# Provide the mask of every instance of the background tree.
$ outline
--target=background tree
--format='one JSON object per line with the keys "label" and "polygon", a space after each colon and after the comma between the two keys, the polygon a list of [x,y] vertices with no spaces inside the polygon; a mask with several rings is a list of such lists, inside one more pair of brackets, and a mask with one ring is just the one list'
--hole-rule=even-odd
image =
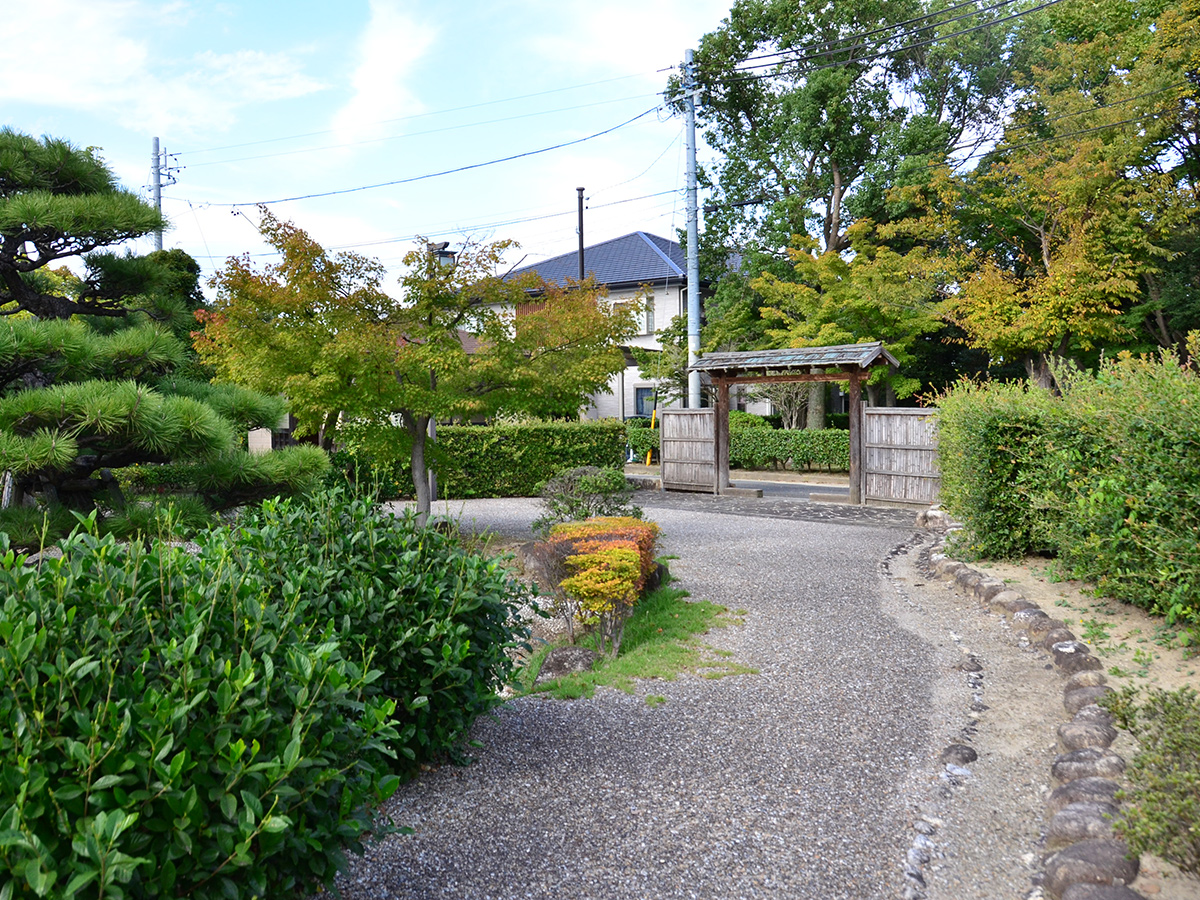
{"label": "background tree", "polygon": [[[720,30],[705,36],[697,53],[700,113],[708,142],[724,156],[707,178],[713,201],[706,211],[703,260],[708,278],[718,284],[709,307],[705,346],[733,349],[778,345],[779,329],[771,336],[762,317],[763,298],[753,280],[767,274],[781,281],[796,280],[787,249],[798,235],[810,241],[819,254],[841,254],[851,249],[850,225],[863,217],[884,225],[905,210],[888,202],[888,192],[897,185],[927,180],[929,161],[941,162],[964,135],[983,133],[1004,106],[1019,49],[1014,41],[1015,24],[1000,21],[1003,14],[983,3],[948,10],[945,2],[855,0],[845,5],[769,0],[739,0]],[[807,330],[819,332],[824,323],[815,322]],[[817,426],[820,414],[808,417]]]}
{"label": "background tree", "polygon": [[212,364],[222,379],[289,396],[300,431],[331,433],[339,422],[364,422],[387,441],[399,441],[411,461],[418,512],[423,518],[430,510],[426,442],[429,421],[468,420],[502,410],[571,415],[625,363],[619,345],[635,333],[633,310],[610,308],[592,280],[560,287],[534,279],[508,280],[496,275],[509,242],[466,244],[447,267],[422,247],[407,254],[400,300],[384,294],[380,264],[353,253],[328,254],[302,230],[263,211],[261,231],[282,256],[281,262],[256,272],[246,257],[231,260],[212,280],[218,295],[212,310],[200,314],[205,327],[195,342],[201,357]]}
{"label": "background tree", "polygon": [[[245,391],[212,388],[181,336],[201,296],[197,287],[198,265],[179,250],[138,257],[99,250],[145,233],[164,224],[154,209],[118,184],[97,155],[56,139],[38,140],[6,129],[0,132],[0,467],[9,474],[9,507],[3,514],[6,529],[30,517],[20,500],[39,495],[45,505],[86,510],[98,504],[113,513],[111,525],[151,516],[140,504],[121,517],[124,497],[112,470],[137,464],[174,463],[169,476],[157,479],[192,496],[191,509],[203,508],[198,493],[222,506],[301,487],[327,467],[326,461],[294,453],[269,462],[253,460],[239,447],[245,428],[275,423],[284,410],[280,401]],[[83,276],[49,264],[87,251]]]}

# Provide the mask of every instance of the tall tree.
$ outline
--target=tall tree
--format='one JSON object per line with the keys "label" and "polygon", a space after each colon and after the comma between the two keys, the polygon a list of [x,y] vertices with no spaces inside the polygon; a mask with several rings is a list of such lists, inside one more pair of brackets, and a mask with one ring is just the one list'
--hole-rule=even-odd
{"label": "tall tree", "polygon": [[[162,226],[162,219],[151,206],[121,188],[96,153],[50,138],[40,140],[5,129],[0,132],[0,460],[14,481],[16,499],[38,495],[47,505],[121,510],[123,495],[111,470],[136,464],[176,463],[170,482],[190,492],[203,493],[219,506],[292,490],[327,468],[327,461],[293,453],[267,464],[252,460],[239,446],[239,431],[277,421],[284,408],[278,400],[249,392],[212,389],[183,339],[192,310],[200,301],[197,263],[179,250],[138,257],[102,249]],[[84,275],[50,267],[52,263],[86,251]],[[15,520],[19,505],[3,514]]]}
{"label": "tall tree", "polygon": [[223,379],[289,396],[301,431],[331,433],[341,421],[375,422],[387,428],[398,419],[411,461],[418,512],[424,518],[430,509],[426,441],[429,422],[487,416],[501,410],[556,414],[575,411],[625,363],[618,345],[636,330],[632,310],[611,308],[591,280],[561,288],[535,279],[508,280],[496,275],[509,242],[465,245],[448,267],[422,247],[406,255],[401,299],[390,298],[382,289],[383,267],[354,253],[329,254],[301,229],[262,210],[261,231],[283,260],[257,272],[246,257],[232,259],[213,279],[218,294],[213,308],[200,314],[205,328],[196,338],[197,349]]}
{"label": "tall tree", "polygon": [[[703,37],[698,55],[699,113],[708,143],[722,153],[722,159],[706,177],[714,195],[706,211],[704,260],[717,287],[709,307],[709,346],[763,346],[782,338],[777,328],[771,335],[761,313],[766,300],[755,287],[760,275],[795,282],[794,264],[786,250],[798,241],[811,243],[818,254],[845,254],[852,248],[851,225],[865,216],[883,225],[905,210],[888,202],[888,191],[896,185],[927,180],[930,161],[941,162],[964,135],[977,133],[997,118],[1011,86],[1011,74],[1019,48],[1014,40],[1015,26],[990,4],[961,5],[915,0],[829,4],[808,0],[738,0],[721,29]],[[731,258],[740,261],[734,272],[724,271]],[[824,323],[813,322],[803,330],[818,332]]]}

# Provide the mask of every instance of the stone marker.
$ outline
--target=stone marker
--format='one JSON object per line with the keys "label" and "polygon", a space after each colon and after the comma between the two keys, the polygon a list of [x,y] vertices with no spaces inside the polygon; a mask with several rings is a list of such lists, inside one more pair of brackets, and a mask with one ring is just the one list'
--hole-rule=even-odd
{"label": "stone marker", "polygon": [[1145,900],[1142,895],[1123,885],[1102,885],[1077,883],[1067,887],[1062,894],[1062,900]]}
{"label": "stone marker", "polygon": [[1096,723],[1108,725],[1112,725],[1114,721],[1112,714],[1098,706],[1093,704],[1093,705],[1084,706],[1074,714],[1073,723]]}
{"label": "stone marker", "polygon": [[1076,635],[1064,626],[1053,629],[1042,638],[1039,645],[1047,651],[1051,651],[1054,644],[1064,642],[1070,642],[1076,640]]}
{"label": "stone marker", "polygon": [[1107,677],[1100,671],[1093,670],[1081,672],[1071,676],[1067,681],[1065,687],[1065,691],[1071,691],[1079,688],[1101,686],[1107,683]]}
{"label": "stone marker", "polygon": [[1086,644],[1076,640],[1053,643],[1051,650],[1056,666],[1064,673],[1070,675],[1088,669],[1102,669],[1102,663],[1095,657],[1091,656],[1090,651]]}

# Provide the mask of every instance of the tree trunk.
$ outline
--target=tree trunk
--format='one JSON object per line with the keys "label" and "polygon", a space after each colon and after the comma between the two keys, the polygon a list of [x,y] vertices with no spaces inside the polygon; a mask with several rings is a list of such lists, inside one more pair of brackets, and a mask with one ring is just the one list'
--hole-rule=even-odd
{"label": "tree trunk", "polygon": [[806,428],[810,430],[823,430],[826,426],[826,384],[822,382],[814,382],[809,386]]}
{"label": "tree trunk", "polygon": [[866,383],[865,386],[867,397],[867,405],[871,407],[879,407],[879,389],[877,384]]}
{"label": "tree trunk", "polygon": [[889,380],[885,385],[885,395],[884,402],[887,407],[895,407],[897,404],[894,385]]}
{"label": "tree trunk", "polygon": [[412,446],[410,459],[411,463],[418,526],[423,528],[427,524],[431,509],[430,488],[425,456],[426,440],[429,417],[403,414],[403,420],[412,440]]}

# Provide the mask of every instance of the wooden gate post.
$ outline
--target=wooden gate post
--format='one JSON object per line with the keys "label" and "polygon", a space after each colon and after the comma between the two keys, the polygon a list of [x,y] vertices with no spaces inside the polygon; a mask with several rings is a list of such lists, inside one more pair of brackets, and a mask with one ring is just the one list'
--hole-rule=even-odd
{"label": "wooden gate post", "polygon": [[729,467],[729,429],[730,387],[728,382],[723,380],[715,380],[716,393],[715,426],[714,433],[715,443],[716,481],[714,493],[721,493],[730,486]]}
{"label": "wooden gate post", "polygon": [[862,476],[862,453],[863,437],[861,375],[852,374],[849,381],[849,448],[850,452],[849,475],[849,501],[851,505],[863,505]]}

